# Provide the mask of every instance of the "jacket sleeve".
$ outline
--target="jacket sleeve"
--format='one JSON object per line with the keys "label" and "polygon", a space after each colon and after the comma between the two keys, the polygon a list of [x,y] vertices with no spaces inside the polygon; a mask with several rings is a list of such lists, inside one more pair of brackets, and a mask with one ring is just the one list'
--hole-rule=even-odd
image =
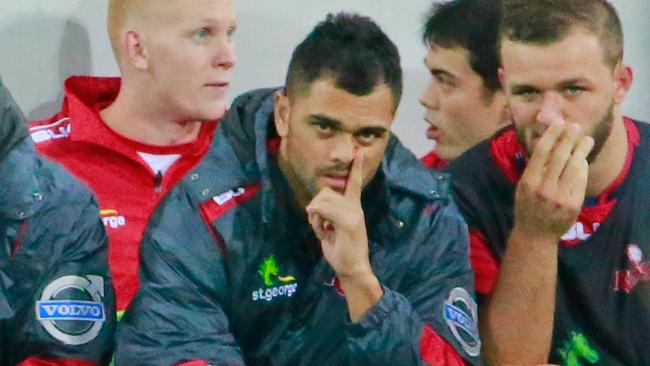
{"label": "jacket sleeve", "polygon": [[208,227],[203,222],[198,213],[190,209],[180,210],[176,199],[172,195],[152,218],[150,227],[141,246],[140,289],[119,325],[116,359],[117,366],[140,365],[244,365],[240,350],[229,330],[228,319],[217,298],[216,289],[225,278],[218,255],[210,256],[209,253],[219,253]]}
{"label": "jacket sleeve", "polygon": [[402,256],[400,264],[405,266],[405,277],[398,289],[384,288],[384,297],[366,313],[359,323],[347,325],[346,331],[353,361],[357,365],[443,365],[450,366],[470,364],[480,364],[479,355],[481,343],[478,334],[476,304],[473,297],[473,275],[468,262],[468,236],[466,226],[458,214],[454,205],[450,203],[431,214],[424,213],[420,223],[423,234],[414,236],[410,251]]}
{"label": "jacket sleeve", "polygon": [[38,213],[22,222],[25,232],[15,243],[14,259],[7,268],[13,283],[9,291],[15,316],[3,324],[3,361],[22,366],[49,365],[107,365],[110,361],[114,343],[115,318],[113,286],[108,268],[108,240],[99,216],[98,208],[88,193],[86,205],[78,203],[46,208],[44,214]]}

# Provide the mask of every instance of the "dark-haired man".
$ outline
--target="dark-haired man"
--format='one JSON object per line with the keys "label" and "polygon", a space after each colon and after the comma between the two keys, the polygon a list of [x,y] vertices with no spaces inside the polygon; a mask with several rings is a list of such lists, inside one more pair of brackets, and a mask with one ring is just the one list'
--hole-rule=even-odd
{"label": "dark-haired man", "polygon": [[[436,148],[422,159],[426,166],[441,169],[468,149],[491,136],[499,129],[506,126],[511,121],[506,105],[506,100],[498,79],[499,59],[497,49],[498,30],[501,13],[501,0],[455,0],[435,4],[425,23],[423,34],[423,39],[429,50],[424,61],[431,74],[430,82],[420,98],[421,104],[426,108],[425,121],[430,125],[427,131],[427,137],[436,141]],[[482,283],[477,282],[477,288]]]}
{"label": "dark-haired man", "polygon": [[123,364],[187,364],[360,365],[460,365],[477,362],[481,346],[476,327],[476,312],[465,228],[445,187],[447,177],[425,168],[389,132],[402,91],[402,76],[396,47],[370,18],[339,13],[319,24],[292,54],[285,90],[256,90],[238,98],[221,124],[207,158],[177,187],[156,214],[142,248],[142,288],[123,321],[118,341],[117,362]]}
{"label": "dark-haired man", "polygon": [[113,349],[115,321],[114,294],[107,261],[108,243],[94,199],[88,190],[58,167],[38,157],[28,137],[27,121],[0,80],[0,365],[36,366],[41,365],[72,365],[87,366],[108,364]]}
{"label": "dark-haired man", "polygon": [[500,268],[494,289],[484,293],[482,324],[486,341],[486,356],[495,364],[528,364],[549,362],[566,364],[641,365],[650,364],[650,349],[645,334],[650,327],[650,285],[645,254],[650,252],[649,173],[650,131],[647,125],[623,117],[621,105],[632,83],[631,69],[622,64],[623,36],[619,19],[614,8],[605,0],[505,0],[501,31],[501,77],[515,125],[464,154],[450,166],[457,201],[470,226],[473,248],[487,247],[497,259],[474,267],[477,272],[496,266]]}

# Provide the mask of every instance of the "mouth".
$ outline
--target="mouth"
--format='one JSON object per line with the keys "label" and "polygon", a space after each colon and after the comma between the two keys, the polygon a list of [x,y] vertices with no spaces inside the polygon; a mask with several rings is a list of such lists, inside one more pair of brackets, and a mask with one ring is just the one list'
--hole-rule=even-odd
{"label": "mouth", "polygon": [[348,178],[348,172],[342,173],[329,173],[322,176],[325,184],[332,189],[336,191],[341,192],[345,191],[346,186]]}
{"label": "mouth", "polygon": [[230,83],[226,81],[220,81],[216,82],[213,82],[204,84],[205,88],[206,87],[210,90],[214,91],[218,93],[224,93],[228,90]]}
{"label": "mouth", "polygon": [[431,140],[434,140],[439,141],[442,136],[442,134],[439,128],[438,128],[432,124],[431,124],[429,128],[427,129],[426,134],[427,138]]}

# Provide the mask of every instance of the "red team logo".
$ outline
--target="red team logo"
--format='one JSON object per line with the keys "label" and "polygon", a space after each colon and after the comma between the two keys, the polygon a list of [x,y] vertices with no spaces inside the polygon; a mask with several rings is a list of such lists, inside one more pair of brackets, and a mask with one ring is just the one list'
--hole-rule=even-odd
{"label": "red team logo", "polygon": [[626,251],[627,257],[630,264],[627,270],[622,270],[616,271],[615,278],[615,291],[624,291],[629,294],[640,281],[650,281],[650,262],[644,262],[644,256],[641,250],[637,244],[628,244]]}

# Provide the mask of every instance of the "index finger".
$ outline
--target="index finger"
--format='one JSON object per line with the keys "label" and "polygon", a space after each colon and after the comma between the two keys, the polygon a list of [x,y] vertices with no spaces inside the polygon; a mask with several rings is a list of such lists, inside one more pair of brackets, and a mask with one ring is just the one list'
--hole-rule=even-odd
{"label": "index finger", "polygon": [[523,174],[528,180],[532,180],[532,182],[538,184],[544,176],[546,166],[557,141],[561,138],[566,128],[566,124],[560,121],[556,121],[551,124],[539,139],[534,147],[526,168]]}
{"label": "index finger", "polygon": [[362,170],[363,166],[363,152],[359,151],[354,156],[346,184],[344,196],[355,200],[360,200],[363,182],[363,174]]}

